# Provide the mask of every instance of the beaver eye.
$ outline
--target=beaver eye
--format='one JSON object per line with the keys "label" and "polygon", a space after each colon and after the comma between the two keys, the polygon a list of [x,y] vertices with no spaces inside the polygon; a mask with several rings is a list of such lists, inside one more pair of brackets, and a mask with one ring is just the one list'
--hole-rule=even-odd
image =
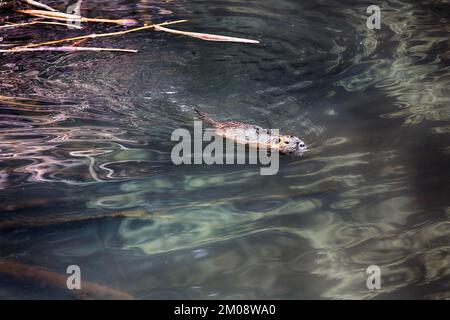
{"label": "beaver eye", "polygon": [[285,141],[285,144],[289,144],[289,142],[287,141]]}

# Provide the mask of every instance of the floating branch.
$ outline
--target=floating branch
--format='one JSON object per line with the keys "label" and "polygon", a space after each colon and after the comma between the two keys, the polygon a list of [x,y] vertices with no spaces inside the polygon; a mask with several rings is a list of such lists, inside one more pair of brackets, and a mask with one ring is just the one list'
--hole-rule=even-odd
{"label": "floating branch", "polygon": [[58,12],[59,11],[49,6],[33,0],[20,0],[32,6],[46,10],[54,12]]}
{"label": "floating branch", "polygon": [[[5,261],[0,260],[0,272],[16,278],[40,283],[44,283],[50,286],[63,289],[67,289],[67,275],[54,272],[39,266],[25,264],[20,262],[4,260]],[[75,295],[81,299],[94,299],[92,298],[105,299],[130,300],[134,297],[126,292],[103,285],[87,281],[81,280],[81,289],[73,290],[68,290],[69,293]]]}
{"label": "floating branch", "polygon": [[[146,25],[126,30],[108,33],[98,34],[92,34],[62,39],[30,44],[21,46],[16,46],[6,49],[0,49],[0,53],[12,53],[38,51],[56,51],[65,52],[88,51],[101,52],[99,51],[126,52],[136,53],[138,50],[130,49],[107,48],[93,47],[78,47],[78,45],[88,39],[95,39],[95,38],[116,36],[149,29],[170,33],[192,37],[207,41],[228,42],[255,44],[261,43],[256,40],[226,36],[170,29],[163,26],[185,22],[188,20],[177,20],[156,24]],[[76,21],[85,22],[94,22],[118,24],[124,26],[129,26],[137,24],[137,21],[132,19],[118,19],[118,20],[98,18],[89,18],[78,15],[68,14],[59,12],[55,11],[35,10],[17,10],[17,12],[38,17],[70,22]],[[23,26],[37,24],[44,24],[65,25],[62,23],[36,20],[31,22],[14,24],[2,26],[0,28],[6,28]],[[64,42],[74,42],[68,46],[54,47],[50,45],[60,44]]]}
{"label": "floating branch", "polygon": [[80,40],[73,42],[75,43],[70,44],[70,46],[77,46],[82,43],[88,40],[89,39],[82,39]]}
{"label": "floating branch", "polygon": [[240,38],[225,36],[210,34],[193,32],[189,32],[178,30],[171,29],[163,27],[160,25],[155,25],[155,30],[162,31],[175,34],[183,35],[204,40],[209,41],[227,42],[248,43],[257,44],[260,42],[256,40],[255,40]]}
{"label": "floating branch", "polygon": [[75,21],[86,22],[103,23],[107,23],[116,24],[124,26],[133,26],[139,23],[133,19],[115,19],[93,18],[89,18],[76,15],[63,13],[59,12],[52,12],[41,10],[17,10],[17,12],[33,16],[51,19],[63,21]]}
{"label": "floating branch", "polygon": [[149,25],[127,30],[115,32],[100,34],[92,34],[81,36],[74,37],[70,38],[66,38],[58,40],[44,42],[35,44],[31,44],[23,46],[25,48],[29,48],[56,44],[64,42],[72,41],[76,41],[84,39],[92,39],[96,38],[105,37],[116,36],[148,29],[152,29],[156,26],[168,25],[173,24],[187,22],[187,20],[176,20],[178,21],[165,22],[160,24],[154,25]]}
{"label": "floating branch", "polygon": [[119,52],[124,52],[135,53],[139,50],[129,49],[108,48],[92,47],[82,47],[64,46],[58,47],[42,46],[39,47],[28,48],[26,47],[16,47],[9,49],[0,49],[0,53],[16,53],[21,52],[44,51],[49,51],[68,52],[91,51],[98,52],[102,51]]}
{"label": "floating branch", "polygon": [[[37,24],[56,25],[60,25],[68,27],[66,23],[53,22],[47,21],[30,21],[32,22],[21,23],[11,24],[0,26],[0,29],[4,28],[19,27]],[[75,28],[81,29],[81,27],[74,25],[72,26]]]}

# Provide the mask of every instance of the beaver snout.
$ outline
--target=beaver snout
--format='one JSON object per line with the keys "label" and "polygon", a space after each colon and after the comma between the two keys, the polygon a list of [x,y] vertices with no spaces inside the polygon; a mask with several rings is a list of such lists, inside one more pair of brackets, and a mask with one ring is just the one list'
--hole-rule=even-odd
{"label": "beaver snout", "polygon": [[297,143],[296,141],[296,146],[297,150],[304,151],[307,149],[307,145],[303,142],[302,141],[298,141]]}

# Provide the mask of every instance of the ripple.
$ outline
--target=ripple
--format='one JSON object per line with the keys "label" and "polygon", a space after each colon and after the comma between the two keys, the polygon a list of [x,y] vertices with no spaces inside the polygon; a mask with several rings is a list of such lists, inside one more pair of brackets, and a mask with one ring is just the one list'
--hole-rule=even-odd
{"label": "ripple", "polygon": [[[381,30],[368,30],[365,25],[367,1],[343,5],[338,0],[308,1],[154,1],[147,3],[98,1],[82,4],[91,16],[128,17],[150,22],[189,19],[180,29],[260,39],[261,46],[215,43],[148,31],[122,37],[103,39],[98,45],[139,48],[137,55],[100,53],[32,53],[25,55],[3,55],[0,71],[0,189],[2,226],[18,226],[0,230],[3,258],[14,259],[23,257],[37,265],[80,263],[89,276],[100,283],[114,283],[140,298],[214,299],[387,298],[409,297],[412,291],[420,297],[445,298],[442,285],[449,274],[449,237],[447,185],[449,98],[448,33],[447,4],[427,0],[415,5],[399,0],[382,2],[383,21]],[[198,107],[218,120],[232,120],[252,123],[300,136],[312,147],[303,157],[280,157],[280,170],[276,176],[260,176],[258,168],[247,166],[176,166],[172,164],[170,134],[175,128],[192,128],[192,107]],[[2,42],[21,43],[36,39],[67,37],[67,30],[30,28],[6,30]],[[366,289],[367,265],[378,264],[382,271],[382,289],[375,292]],[[86,26],[85,33],[117,32],[118,26]],[[28,289],[40,286],[32,282],[19,297],[35,297]],[[13,287],[22,288],[22,282],[7,279]],[[7,297],[18,296],[6,288]],[[62,1],[52,1],[63,8]]]}

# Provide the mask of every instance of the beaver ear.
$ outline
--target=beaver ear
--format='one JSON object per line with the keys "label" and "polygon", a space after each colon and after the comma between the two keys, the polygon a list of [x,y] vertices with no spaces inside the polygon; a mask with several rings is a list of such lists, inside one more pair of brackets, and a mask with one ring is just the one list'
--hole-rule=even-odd
{"label": "beaver ear", "polygon": [[258,133],[259,135],[260,128],[259,127],[255,127],[257,135]]}
{"label": "beaver ear", "polygon": [[281,139],[279,137],[276,141],[277,144],[281,142]]}

